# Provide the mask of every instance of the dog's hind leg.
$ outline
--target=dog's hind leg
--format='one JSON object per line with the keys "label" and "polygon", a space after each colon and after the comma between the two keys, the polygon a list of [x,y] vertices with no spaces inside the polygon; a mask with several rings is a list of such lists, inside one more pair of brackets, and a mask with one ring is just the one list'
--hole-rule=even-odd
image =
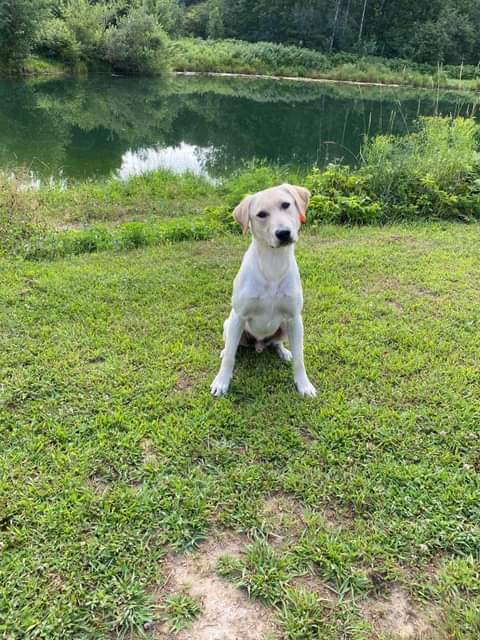
{"label": "dog's hind leg", "polygon": [[286,362],[290,362],[292,359],[292,354],[289,350],[284,347],[283,342],[287,336],[286,327],[282,324],[280,328],[273,338],[270,344],[273,349],[277,354],[282,361]]}
{"label": "dog's hind leg", "polygon": [[285,362],[290,362],[293,358],[292,354],[289,350],[285,348],[281,342],[278,342],[271,345],[281,360]]}

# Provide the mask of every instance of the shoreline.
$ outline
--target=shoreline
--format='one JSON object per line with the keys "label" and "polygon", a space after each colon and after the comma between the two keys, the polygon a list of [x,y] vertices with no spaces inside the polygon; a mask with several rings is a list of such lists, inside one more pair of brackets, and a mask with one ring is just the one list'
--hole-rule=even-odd
{"label": "shoreline", "polygon": [[[296,82],[364,87],[411,89],[427,91],[444,91],[480,94],[480,89],[444,85],[430,86],[420,86],[415,84],[372,81],[338,79],[325,77],[297,76],[238,72],[202,71],[194,71],[172,69],[168,72],[175,76],[185,76],[241,78]],[[3,73],[0,69],[0,79],[20,79],[67,77],[85,77],[91,75],[103,74],[121,77],[135,77],[139,78],[146,77],[153,78],[161,76],[146,76],[139,74],[122,74],[111,71],[98,70],[87,72],[83,70],[79,72],[66,67],[62,69],[54,68],[42,70],[27,70],[17,74]]]}
{"label": "shoreline", "polygon": [[248,78],[268,80],[331,84],[340,84],[354,86],[397,88],[410,88],[418,90],[431,91],[436,91],[440,90],[466,93],[471,92],[480,94],[480,90],[471,88],[461,87],[451,87],[442,85],[429,87],[419,86],[412,84],[396,83],[378,82],[355,80],[346,80],[330,78],[322,78],[291,76],[272,75],[252,73],[205,71],[185,71],[173,70],[173,75],[190,76],[224,77],[231,78]]}
{"label": "shoreline", "polygon": [[[413,87],[415,85],[404,84],[375,82],[367,81],[343,80],[337,79],[291,76],[270,75],[266,74],[231,72],[201,71],[183,71],[173,70],[174,75],[193,76],[228,77],[235,78],[249,78],[269,80],[278,80],[317,83],[340,84],[359,86],[386,87],[400,88],[405,87]],[[435,87],[431,89],[424,87],[414,87],[417,88],[421,88],[429,90],[435,89]]]}

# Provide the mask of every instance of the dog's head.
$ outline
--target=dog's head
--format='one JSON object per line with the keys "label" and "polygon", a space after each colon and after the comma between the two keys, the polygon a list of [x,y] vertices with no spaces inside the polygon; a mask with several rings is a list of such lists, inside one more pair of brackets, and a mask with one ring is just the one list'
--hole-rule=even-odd
{"label": "dog's head", "polygon": [[305,221],[305,216],[309,201],[310,193],[307,189],[285,183],[279,186],[273,187],[245,197],[239,205],[235,208],[234,213],[235,220],[241,225],[244,233],[250,228],[254,237],[273,248],[289,245],[297,241],[301,222]]}

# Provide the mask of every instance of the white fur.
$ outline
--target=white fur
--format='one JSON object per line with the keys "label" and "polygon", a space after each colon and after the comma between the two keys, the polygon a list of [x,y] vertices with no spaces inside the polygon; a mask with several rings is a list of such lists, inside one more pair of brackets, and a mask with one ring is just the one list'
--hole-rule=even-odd
{"label": "white fur", "polygon": [[[309,380],[304,366],[303,347],[303,324],[302,319],[303,295],[300,277],[294,254],[294,247],[300,227],[300,215],[304,215],[308,204],[309,192],[305,189],[286,184],[271,188],[244,199],[234,212],[235,217],[245,230],[250,228],[253,236],[251,245],[244,256],[240,270],[234,281],[231,313],[224,325],[225,347],[221,354],[222,362],[220,369],[211,386],[211,393],[216,396],[224,395],[228,390],[234,367],[236,352],[245,330],[257,339],[257,350],[262,350],[262,340],[274,335],[281,328],[283,333],[271,342],[281,360],[288,361],[293,360],[294,381],[301,396],[316,396],[316,390]],[[276,235],[279,230],[290,231],[291,243],[283,246]],[[281,344],[286,333],[288,337],[292,353]],[[258,212],[267,212],[267,217],[258,217]],[[283,207],[286,203],[290,204],[287,210]]]}

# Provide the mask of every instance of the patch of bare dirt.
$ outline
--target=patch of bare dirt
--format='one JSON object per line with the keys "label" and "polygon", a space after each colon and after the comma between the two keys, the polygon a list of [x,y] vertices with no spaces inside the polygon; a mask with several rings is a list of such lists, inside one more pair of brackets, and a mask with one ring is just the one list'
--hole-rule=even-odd
{"label": "patch of bare dirt", "polygon": [[245,542],[242,538],[225,535],[200,545],[198,552],[188,555],[171,555],[167,558],[164,570],[167,576],[167,581],[160,595],[162,599],[167,593],[185,591],[201,602],[202,611],[191,627],[173,635],[168,632],[168,626],[164,624],[155,630],[155,637],[162,640],[264,640],[276,630],[272,620],[272,612],[262,604],[249,599],[246,593],[216,574],[215,567],[220,557],[227,555],[237,557],[241,555]]}
{"label": "patch of bare dirt", "polygon": [[298,589],[316,594],[317,596],[329,606],[334,607],[337,600],[335,590],[323,581],[317,576],[309,573],[308,575],[300,576],[294,578],[288,583],[292,586]]}
{"label": "patch of bare dirt", "polygon": [[432,290],[422,286],[410,285],[410,289],[413,294],[417,296],[424,297],[436,298],[440,296],[439,295],[438,293]]}
{"label": "patch of bare dirt", "polygon": [[93,476],[87,479],[87,486],[93,490],[97,495],[103,495],[110,490],[110,483],[102,478],[97,476]]}
{"label": "patch of bare dirt", "polygon": [[354,518],[353,514],[344,508],[341,508],[334,505],[329,505],[324,509],[323,514],[324,521],[328,528],[333,529],[344,529],[351,526]]}
{"label": "patch of bare dirt", "polygon": [[194,384],[192,380],[186,377],[180,377],[175,384],[175,390],[179,392],[187,392],[191,390]]}
{"label": "patch of bare dirt", "polygon": [[391,276],[383,275],[382,275],[368,283],[364,286],[363,291],[368,294],[373,293],[379,293],[387,291],[398,291],[402,288],[402,284],[398,278]]}
{"label": "patch of bare dirt", "polygon": [[391,590],[388,596],[377,600],[369,599],[360,606],[363,615],[371,625],[376,632],[384,634],[396,640],[431,640],[434,632],[435,612],[432,610],[428,611],[420,609],[413,604],[404,590],[398,585]]}
{"label": "patch of bare dirt", "polygon": [[157,463],[157,457],[155,453],[153,448],[153,444],[151,440],[145,437],[140,443],[140,447],[144,454],[144,464],[149,464],[153,465]]}
{"label": "patch of bare dirt", "polygon": [[403,306],[396,300],[392,299],[388,299],[384,302],[396,312],[400,314],[401,313],[403,313]]}
{"label": "patch of bare dirt", "polygon": [[386,238],[387,242],[394,243],[404,243],[415,244],[415,245],[419,243],[418,239],[413,236],[409,235],[405,235],[401,236],[397,235],[393,235],[391,236]]}
{"label": "patch of bare dirt", "polygon": [[55,230],[58,231],[68,231],[73,230],[78,231],[82,230],[86,228],[84,224],[83,223],[75,222],[71,222],[69,223],[60,223],[55,225]]}
{"label": "patch of bare dirt", "polygon": [[263,514],[269,526],[271,541],[274,546],[280,546],[289,542],[299,537],[305,528],[304,512],[301,506],[295,499],[287,494],[279,493],[268,498],[263,505]]}

